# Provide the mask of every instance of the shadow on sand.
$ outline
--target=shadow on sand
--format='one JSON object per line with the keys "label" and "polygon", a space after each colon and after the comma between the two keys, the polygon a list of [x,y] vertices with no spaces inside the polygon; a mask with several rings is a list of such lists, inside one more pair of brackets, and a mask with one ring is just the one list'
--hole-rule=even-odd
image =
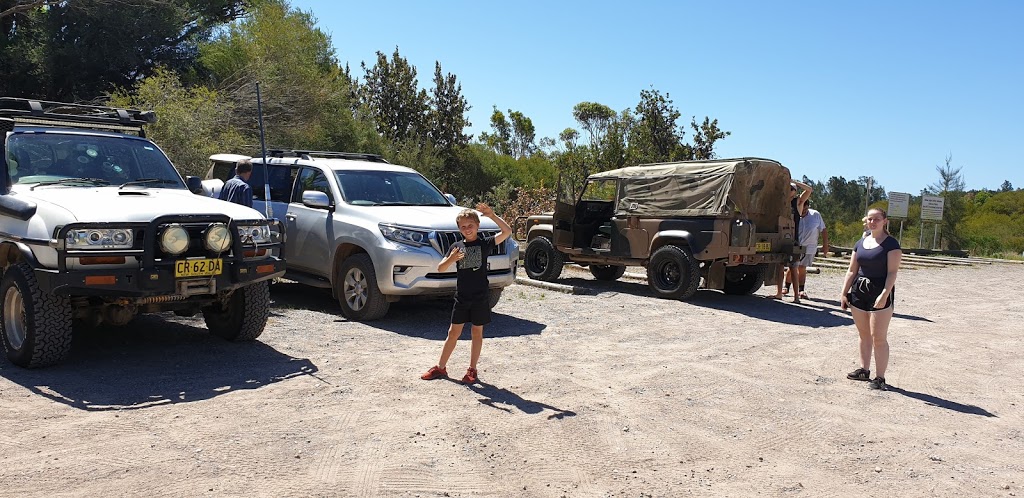
{"label": "shadow on sand", "polygon": [[[550,405],[525,399],[515,393],[504,388],[499,388],[493,385],[482,382],[466,386],[471,390],[484,398],[478,400],[483,404],[509,413],[516,409],[527,414],[537,414],[542,413],[546,410],[553,412],[546,417],[550,420],[576,416],[575,412],[558,408]],[[457,381],[449,379],[453,382]]]}
{"label": "shadow on sand", "polygon": [[199,401],[240,390],[254,389],[298,376],[314,374],[319,370],[310,360],[288,356],[259,341],[231,343],[212,335],[204,328],[161,319],[161,315],[142,315],[125,327],[107,327],[76,334],[71,357],[62,364],[38,370],[26,370],[7,364],[0,368],[0,375],[34,393],[78,409],[93,411],[139,409],[162,405]]}
{"label": "shadow on sand", "polygon": [[922,401],[926,404],[970,415],[978,415],[988,417],[997,417],[996,415],[978,406],[959,403],[927,394],[910,391],[889,385],[887,390],[901,394],[908,397]]}

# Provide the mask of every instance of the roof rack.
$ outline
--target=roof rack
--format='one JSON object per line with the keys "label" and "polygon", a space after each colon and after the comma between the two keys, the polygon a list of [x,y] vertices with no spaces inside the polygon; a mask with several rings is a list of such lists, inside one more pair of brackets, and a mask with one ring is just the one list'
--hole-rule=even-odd
{"label": "roof rack", "polygon": [[59,125],[68,126],[86,126],[122,130],[140,131],[144,125],[156,122],[156,115],[151,111],[145,111],[86,104],[76,104],[30,99],[7,97],[0,97],[0,117],[9,117],[19,123],[49,126]]}
{"label": "roof rack", "polygon": [[382,156],[377,154],[363,153],[339,152],[302,150],[284,149],[272,149],[267,152],[269,156],[278,158],[293,157],[304,159],[310,159],[316,157],[325,158],[348,159],[361,160],[375,162],[388,163]]}

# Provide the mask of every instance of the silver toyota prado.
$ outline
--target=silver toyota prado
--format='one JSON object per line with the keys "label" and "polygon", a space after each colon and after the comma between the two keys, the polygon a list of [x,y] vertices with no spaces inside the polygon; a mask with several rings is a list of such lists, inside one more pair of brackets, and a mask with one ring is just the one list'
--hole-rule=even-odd
{"label": "silver toyota prado", "polygon": [[[451,296],[456,288],[456,272],[438,272],[438,263],[453,244],[462,238],[454,218],[462,208],[456,205],[453,197],[444,194],[418,172],[410,168],[389,163],[377,155],[352,153],[274,150],[264,165],[262,158],[253,158],[254,167],[249,181],[254,191],[254,206],[269,216],[285,220],[288,239],[285,249],[286,279],[331,290],[340,303],[343,315],[350,320],[366,321],[384,317],[391,303],[408,296]],[[513,283],[519,250],[516,242],[510,239],[496,247],[487,262],[491,293],[491,307],[498,303],[503,288]],[[232,177],[234,162],[246,156],[218,154],[211,157],[212,164],[203,188],[210,195],[217,196],[224,181]],[[481,217],[481,234],[495,234],[500,231],[493,221]]]}

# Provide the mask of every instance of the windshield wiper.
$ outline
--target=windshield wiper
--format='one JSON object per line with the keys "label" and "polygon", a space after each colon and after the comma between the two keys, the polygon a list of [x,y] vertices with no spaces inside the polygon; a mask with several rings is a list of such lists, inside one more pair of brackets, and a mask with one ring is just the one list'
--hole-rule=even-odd
{"label": "windshield wiper", "polygon": [[169,179],[147,178],[141,178],[124,183],[119,186],[119,190],[127,186],[133,185],[154,184],[178,184],[178,182],[174,180]]}
{"label": "windshield wiper", "polygon": [[30,187],[30,191],[40,186],[59,185],[74,185],[97,186],[103,186],[111,184],[107,180],[96,178],[86,178],[81,177],[77,178],[63,178],[59,180],[41,182]]}
{"label": "windshield wiper", "polygon": [[373,205],[392,206],[407,206],[416,205],[413,203],[401,201],[389,201],[385,202],[380,202]]}

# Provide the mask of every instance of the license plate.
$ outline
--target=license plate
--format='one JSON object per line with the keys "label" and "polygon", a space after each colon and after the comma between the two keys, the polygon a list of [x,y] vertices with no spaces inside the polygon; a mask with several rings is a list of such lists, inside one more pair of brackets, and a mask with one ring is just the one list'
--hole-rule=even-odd
{"label": "license plate", "polygon": [[175,278],[209,276],[218,275],[222,273],[222,259],[218,258],[216,259],[201,259],[181,260],[176,262],[175,269]]}
{"label": "license plate", "polygon": [[757,242],[756,245],[756,252],[770,252],[771,250],[771,243],[769,242]]}

